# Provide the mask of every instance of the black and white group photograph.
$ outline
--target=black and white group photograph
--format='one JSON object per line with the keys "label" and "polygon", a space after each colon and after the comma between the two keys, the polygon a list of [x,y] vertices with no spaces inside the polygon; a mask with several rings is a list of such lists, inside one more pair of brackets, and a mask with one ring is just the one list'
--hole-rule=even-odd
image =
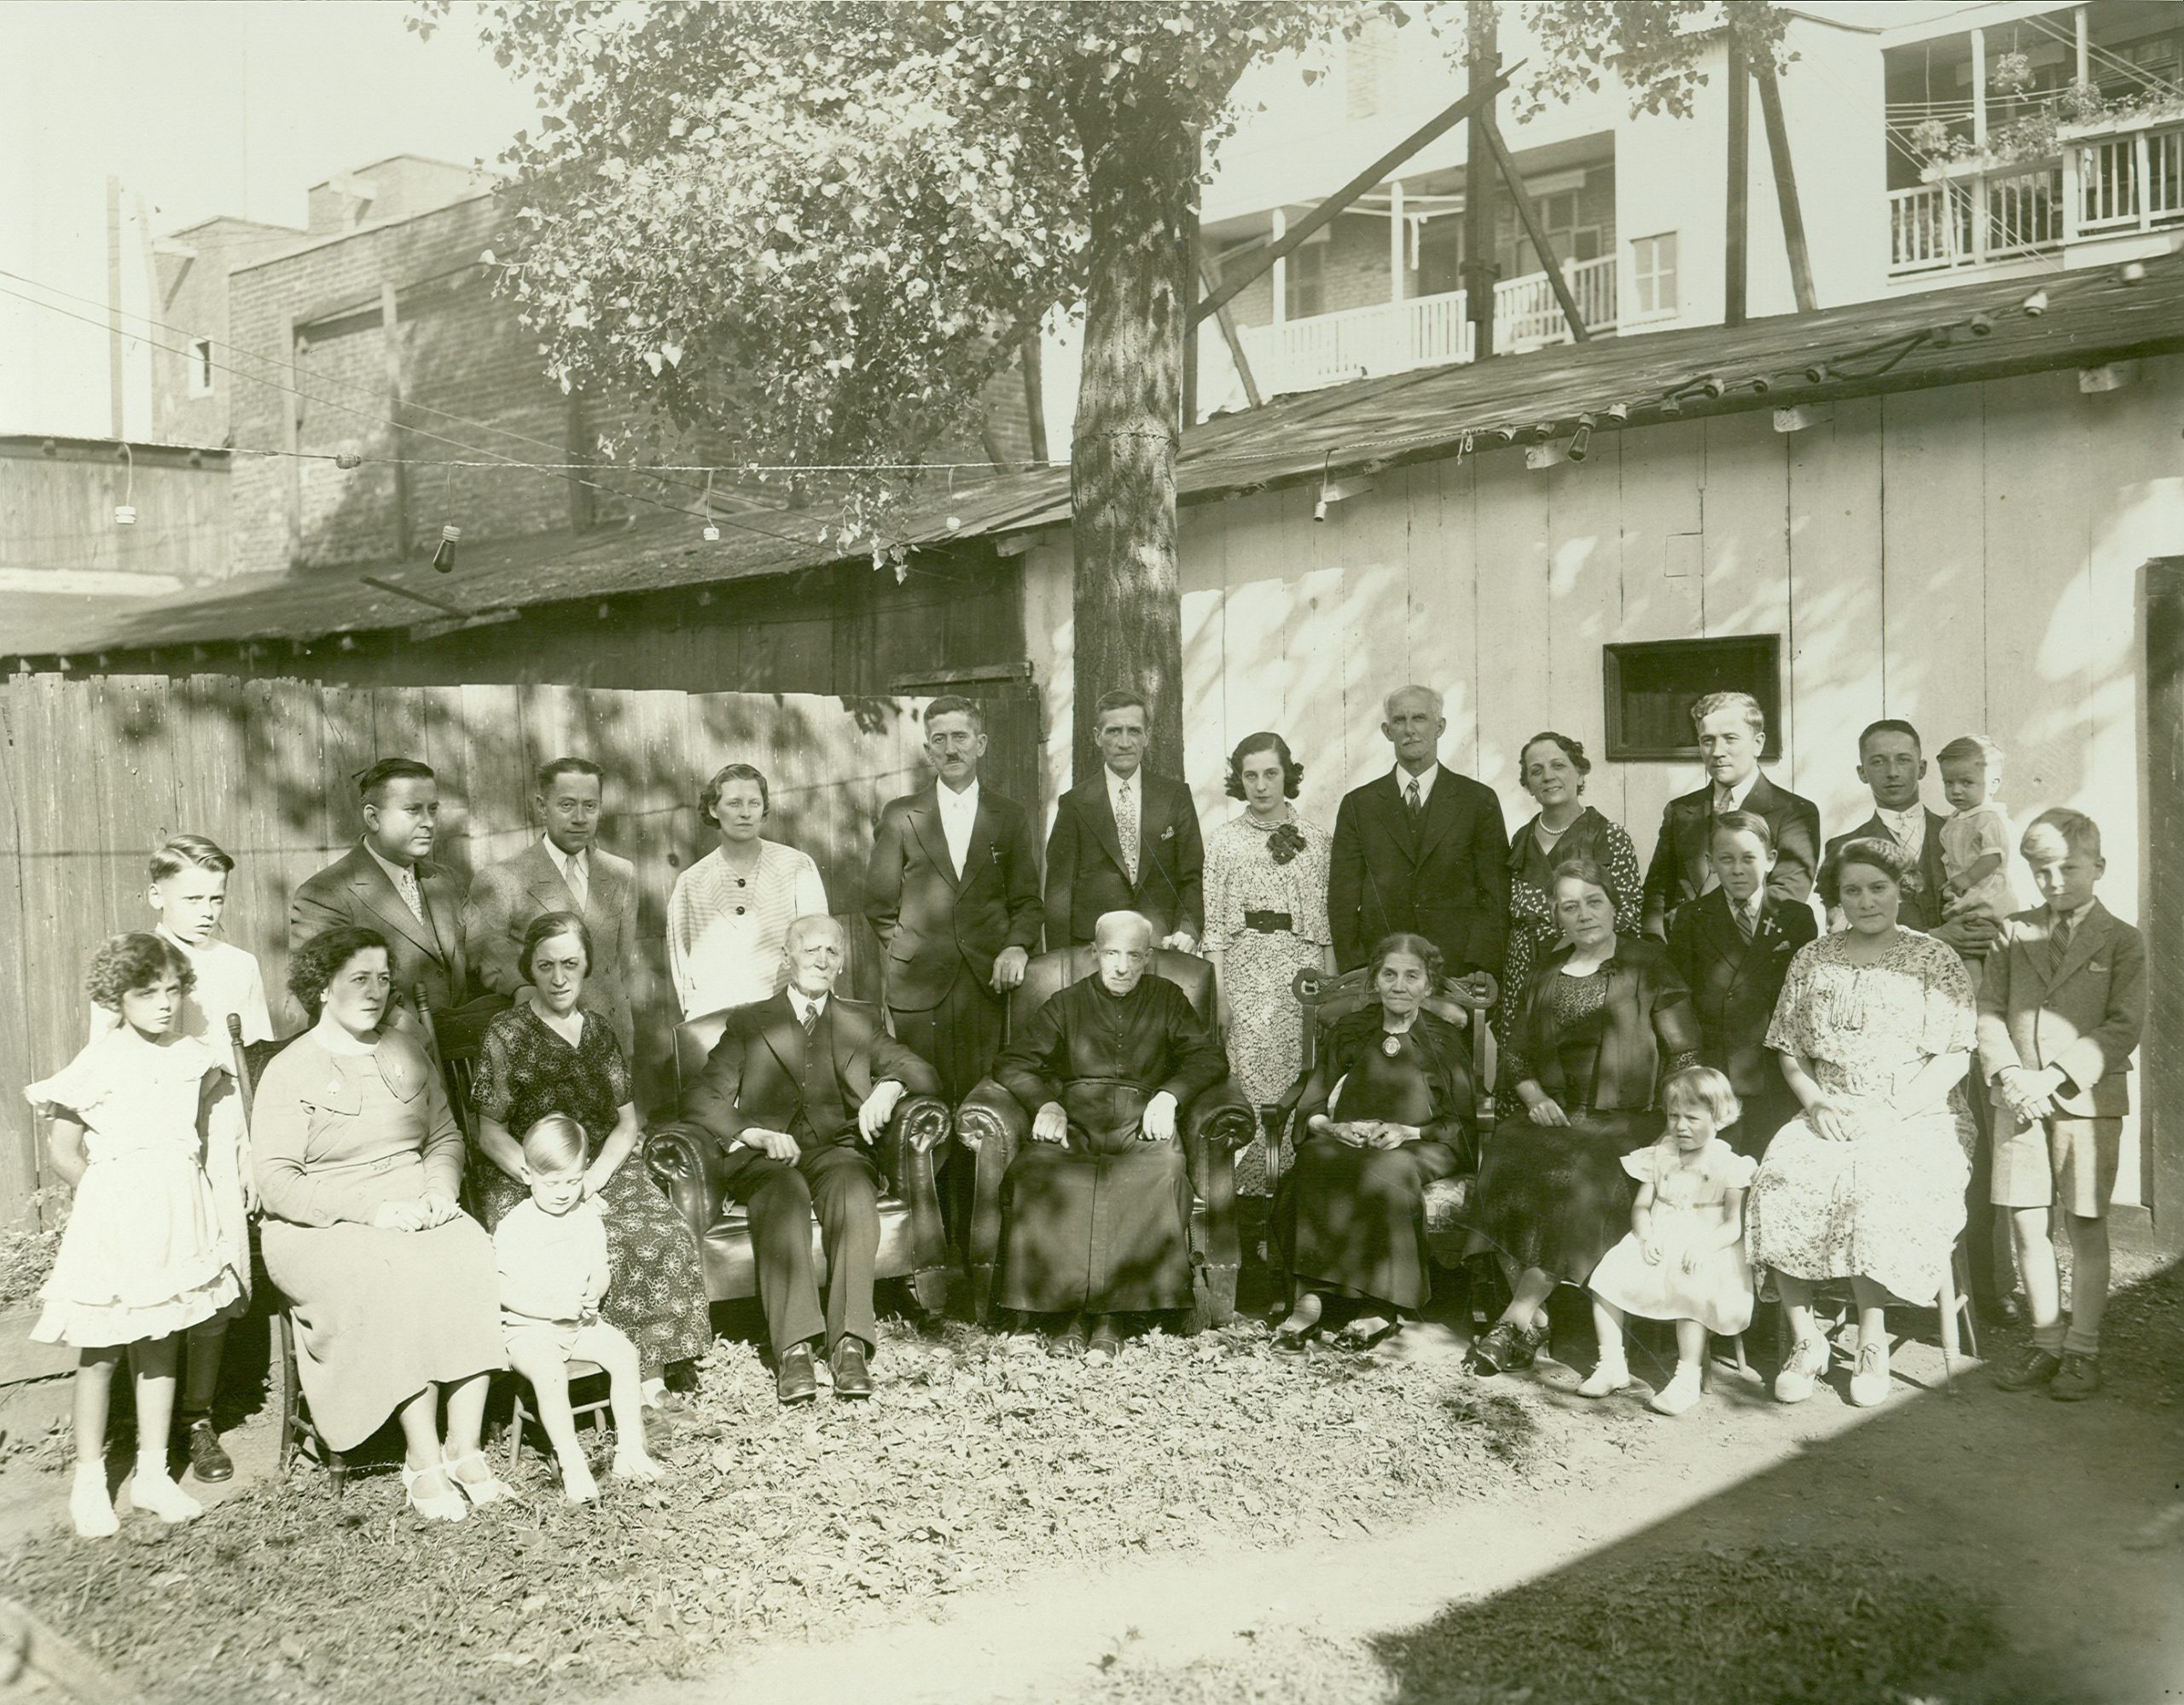
{"label": "black and white group photograph", "polygon": [[2184,0],[9,0],[0,7],[0,1705],[2152,1705],[2184,1698]]}

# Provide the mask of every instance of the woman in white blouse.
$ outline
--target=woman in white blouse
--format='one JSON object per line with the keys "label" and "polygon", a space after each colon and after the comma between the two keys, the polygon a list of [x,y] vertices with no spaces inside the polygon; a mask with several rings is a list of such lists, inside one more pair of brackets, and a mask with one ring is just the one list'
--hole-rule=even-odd
{"label": "woman in white blouse", "polygon": [[672,973],[683,1017],[686,1020],[770,998],[779,990],[784,973],[783,947],[788,925],[799,916],[828,912],[827,896],[818,868],[807,854],[761,837],[770,804],[766,780],[755,767],[736,762],[717,770],[701,792],[698,809],[717,827],[720,844],[678,877],[668,904],[667,936]]}

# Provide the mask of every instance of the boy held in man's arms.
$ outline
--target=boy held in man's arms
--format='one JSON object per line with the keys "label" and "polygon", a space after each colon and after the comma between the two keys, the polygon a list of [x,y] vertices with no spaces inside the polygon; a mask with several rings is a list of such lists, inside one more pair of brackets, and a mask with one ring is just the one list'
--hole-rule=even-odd
{"label": "boy held in man's arms", "polygon": [[[1991,1090],[1995,1122],[1991,1201],[2012,1211],[2015,1244],[2033,1329],[2032,1345],[1996,1373],[1996,1383],[2012,1391],[2044,1385],[2054,1399],[2080,1401],[2100,1389],[2099,1336],[2111,1267],[2106,1216],[2118,1170],[2122,1116],[2129,1109],[2129,1064],[2140,1037],[2146,996],[2145,948],[2138,930],[2112,916],[2094,895],[2105,867],[2098,825],[2083,813],[2061,809],[2044,812],[2026,828],[2020,849],[2044,905],[2012,915],[1989,954],[1978,997],[1978,1065]],[[2049,1214],[2060,1203],[2072,1250],[2072,1308],[2065,1326]]]}

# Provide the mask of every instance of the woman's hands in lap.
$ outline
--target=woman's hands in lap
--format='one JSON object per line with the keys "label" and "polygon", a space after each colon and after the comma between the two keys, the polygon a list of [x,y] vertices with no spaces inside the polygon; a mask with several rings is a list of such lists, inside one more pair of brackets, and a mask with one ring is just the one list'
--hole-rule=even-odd
{"label": "woman's hands in lap", "polygon": [[414,1199],[384,1202],[375,1212],[370,1223],[377,1228],[409,1232],[418,1232],[436,1227],[462,1215],[461,1205],[450,1197],[429,1190]]}
{"label": "woman's hands in lap", "polygon": [[1534,1124],[1546,1127],[1567,1128],[1571,1122],[1568,1115],[1552,1097],[1542,1094],[1539,1099],[1527,1104],[1526,1110],[1529,1118]]}

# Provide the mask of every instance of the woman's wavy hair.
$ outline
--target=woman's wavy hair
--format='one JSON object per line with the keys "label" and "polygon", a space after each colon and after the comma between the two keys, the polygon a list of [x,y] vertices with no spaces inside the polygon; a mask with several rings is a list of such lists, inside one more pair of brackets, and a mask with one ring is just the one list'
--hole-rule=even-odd
{"label": "woman's wavy hair", "polygon": [[1268,730],[1247,735],[1230,753],[1224,790],[1229,797],[1241,800],[1246,797],[1240,774],[1242,763],[1250,756],[1261,751],[1272,751],[1282,765],[1285,797],[1292,800],[1298,797],[1304,766],[1294,760],[1288,745],[1281,736]]}
{"label": "woman's wavy hair", "polygon": [[1862,837],[1847,841],[1826,860],[1817,884],[1827,905],[1838,905],[1842,871],[1852,865],[1862,865],[1882,872],[1900,890],[1914,867],[1912,860],[1894,840]]}
{"label": "woman's wavy hair", "polygon": [[765,777],[756,767],[745,763],[737,762],[726,764],[715,772],[700,790],[698,803],[700,817],[707,823],[714,822],[714,812],[725,786],[729,780],[745,780],[754,782],[759,789],[765,815],[770,816],[770,793]]}
{"label": "woman's wavy hair", "polygon": [[1555,864],[1549,877],[1549,891],[1551,898],[1554,889],[1565,879],[1576,879],[1603,890],[1612,907],[1620,910],[1623,897],[1612,873],[1598,861],[1585,856],[1571,856]]}
{"label": "woman's wavy hair", "polygon": [[[311,938],[291,955],[288,975],[288,991],[316,1023],[320,1014],[326,989],[339,972],[360,953],[375,948],[387,953],[389,942],[380,931],[361,926],[346,925],[328,930]],[[400,998],[401,990],[393,990],[390,1000]]]}
{"label": "woman's wavy hair", "polygon": [[548,941],[564,935],[575,936],[584,952],[585,973],[588,977],[593,966],[594,949],[591,934],[583,919],[577,913],[564,910],[543,913],[531,921],[526,930],[519,951],[519,968],[526,983],[533,982],[532,962],[537,949]]}
{"label": "woman's wavy hair", "polygon": [[119,1013],[125,995],[152,987],[170,971],[177,979],[179,993],[187,996],[196,983],[195,971],[186,955],[164,938],[154,933],[132,931],[110,937],[95,951],[86,975],[86,992],[94,1004]]}
{"label": "woman's wavy hair", "polygon": [[1552,743],[1563,751],[1579,776],[1578,791],[1581,796],[1593,766],[1582,742],[1573,737],[1552,730],[1543,730],[1525,741],[1519,750],[1519,782],[1522,786],[1524,770],[1529,751],[1533,746],[1543,743]]}

